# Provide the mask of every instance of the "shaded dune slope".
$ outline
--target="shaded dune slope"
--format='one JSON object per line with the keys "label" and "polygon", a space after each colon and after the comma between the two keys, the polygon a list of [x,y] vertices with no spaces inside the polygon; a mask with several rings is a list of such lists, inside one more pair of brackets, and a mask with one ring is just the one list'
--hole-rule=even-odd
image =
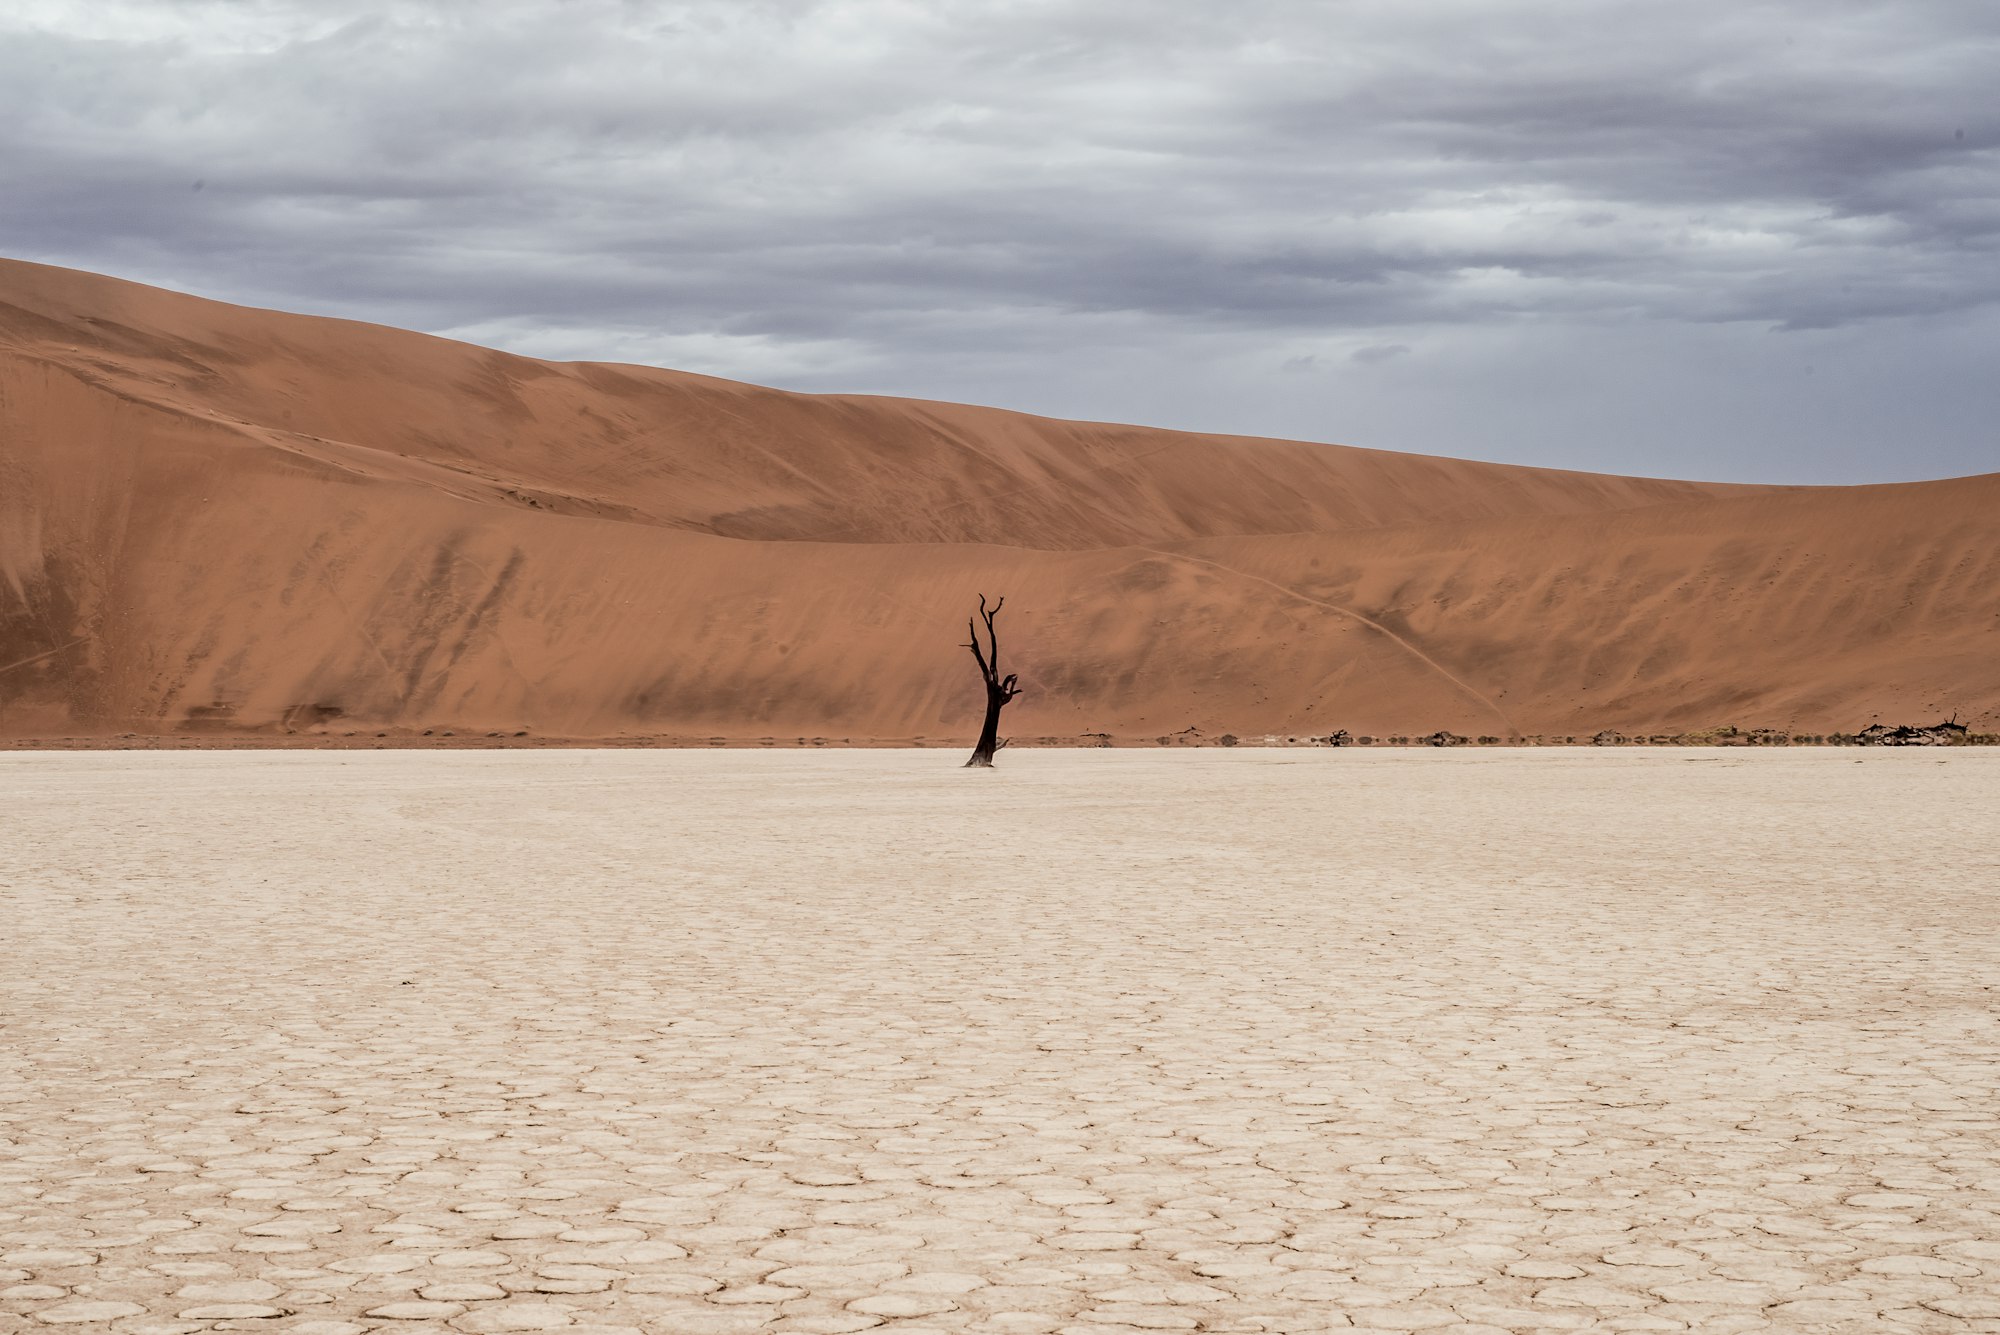
{"label": "shaded dune slope", "polygon": [[1459,731],[1490,734],[1676,730],[1724,723],[1822,731],[1950,709],[1982,721],[2000,713],[1994,657],[2000,634],[2000,476],[1891,487],[1780,490],[1610,477],[1304,444],[1056,421],[980,408],[879,398],[798,395],[650,368],[545,363],[376,326],[238,308],[70,271],[0,261],[0,736],[447,729],[561,736],[957,738],[977,725],[978,687],[958,640],[975,591],[1007,593],[1003,646],[1030,689],[1008,714],[1016,735]]}

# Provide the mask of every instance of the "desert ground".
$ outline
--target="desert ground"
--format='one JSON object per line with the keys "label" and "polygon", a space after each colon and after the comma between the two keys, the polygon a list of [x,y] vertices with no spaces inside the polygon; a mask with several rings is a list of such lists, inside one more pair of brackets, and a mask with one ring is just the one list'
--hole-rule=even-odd
{"label": "desert ground", "polygon": [[2000,1331],[2000,753],[1617,749],[1604,751],[1005,751],[995,772],[962,772],[940,751],[0,753],[0,1330],[584,1332],[1310,1332],[1328,1330]]}

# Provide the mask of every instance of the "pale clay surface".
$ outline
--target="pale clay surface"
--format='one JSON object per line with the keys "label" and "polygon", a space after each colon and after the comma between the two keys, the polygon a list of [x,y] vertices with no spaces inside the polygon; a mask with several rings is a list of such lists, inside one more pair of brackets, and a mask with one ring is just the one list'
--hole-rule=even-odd
{"label": "pale clay surface", "polygon": [[0,1331],[814,1332],[1815,1331],[2000,1331],[2000,755],[1981,752],[1004,752],[994,773],[962,773],[948,752],[0,754]]}

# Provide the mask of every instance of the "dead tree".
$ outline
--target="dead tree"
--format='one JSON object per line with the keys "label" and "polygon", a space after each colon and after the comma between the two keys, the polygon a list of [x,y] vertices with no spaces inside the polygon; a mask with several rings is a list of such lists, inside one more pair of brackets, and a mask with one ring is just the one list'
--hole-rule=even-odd
{"label": "dead tree", "polygon": [[985,596],[981,593],[978,619],[983,619],[987,640],[987,647],[982,651],[977,620],[968,618],[969,641],[968,646],[978,663],[986,691],[986,704],[983,725],[978,741],[965,767],[991,767],[996,752],[1001,746],[997,732],[1001,709],[1020,693],[1015,673],[1000,677],[998,651],[994,620],[1004,603],[1004,596],[997,600],[991,609],[987,608]]}

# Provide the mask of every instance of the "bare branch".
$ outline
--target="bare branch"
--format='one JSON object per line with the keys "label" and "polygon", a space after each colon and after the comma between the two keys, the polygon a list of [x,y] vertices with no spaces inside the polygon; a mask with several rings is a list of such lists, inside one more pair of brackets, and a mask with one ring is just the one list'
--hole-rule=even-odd
{"label": "bare branch", "polygon": [[990,665],[988,673],[989,686],[993,683],[999,663],[997,639],[997,634],[994,623],[996,615],[1004,605],[1004,595],[998,599],[990,610],[986,607],[985,595],[981,594],[980,599],[981,614],[986,626],[988,642],[988,661]]}
{"label": "bare branch", "polygon": [[966,647],[972,651],[979,666],[983,677],[990,683],[993,679],[995,668],[982,652],[979,644],[977,631],[973,622],[969,617],[968,624],[969,641]]}

